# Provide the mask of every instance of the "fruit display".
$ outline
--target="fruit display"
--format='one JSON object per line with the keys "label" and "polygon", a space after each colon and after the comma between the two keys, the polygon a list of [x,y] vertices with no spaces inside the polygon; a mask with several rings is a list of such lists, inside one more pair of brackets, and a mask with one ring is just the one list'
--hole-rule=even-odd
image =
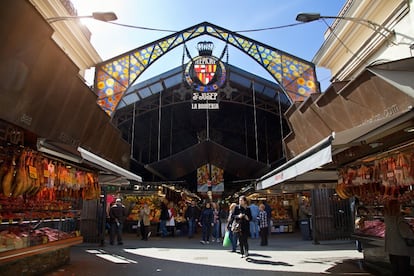
{"label": "fruit display", "polygon": [[159,212],[160,201],[159,197],[156,195],[148,195],[144,196],[138,195],[127,195],[124,200],[126,204],[127,205],[131,207],[130,212],[126,220],[137,221],[139,220],[139,214],[140,210],[145,203],[149,205],[150,211],[150,216],[149,216],[151,223],[157,223],[159,220],[160,210]]}
{"label": "fruit display", "polygon": [[[164,198],[164,196],[161,196],[157,193],[150,195],[137,195],[133,194],[124,196],[124,202],[126,206],[129,211],[129,216],[128,214],[127,220],[132,221],[139,221],[139,214],[142,207],[145,203],[149,205],[150,211],[150,222],[154,224],[158,223],[161,211],[160,208],[161,202]],[[184,216],[185,210],[187,206],[186,200],[189,197],[182,197],[175,196],[170,198],[169,202],[173,202],[174,207],[176,216],[174,218],[177,223],[184,222],[185,220]]]}
{"label": "fruit display", "polygon": [[271,209],[271,232],[281,233],[284,232],[293,232],[294,227],[293,212],[293,205],[292,207],[294,197],[293,194],[282,194],[280,195],[267,197],[267,201]]}

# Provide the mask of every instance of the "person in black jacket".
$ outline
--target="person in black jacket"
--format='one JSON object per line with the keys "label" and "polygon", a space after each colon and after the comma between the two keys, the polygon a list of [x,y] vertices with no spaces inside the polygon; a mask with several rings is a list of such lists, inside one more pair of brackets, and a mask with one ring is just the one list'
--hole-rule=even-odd
{"label": "person in black jacket", "polygon": [[126,211],[125,207],[122,203],[120,198],[117,198],[114,205],[112,205],[109,211],[110,225],[110,244],[113,245],[114,243],[115,236],[117,236],[117,240],[119,246],[123,244],[122,237],[123,224],[126,217]]}
{"label": "person in black jacket", "polygon": [[240,228],[240,232],[238,233],[239,237],[239,241],[241,257],[248,257],[249,255],[249,251],[248,238],[250,235],[250,223],[249,223],[252,218],[250,209],[248,206],[247,200],[245,196],[240,196],[239,199],[239,204],[235,209],[232,215],[233,220],[240,223],[241,227]]}
{"label": "person in black jacket", "polygon": [[196,232],[196,224],[200,215],[200,213],[199,209],[196,205],[196,204],[195,200],[191,200],[191,205],[187,207],[185,214],[185,217],[188,223],[188,237],[191,238],[193,237],[195,232]]}
{"label": "person in black jacket", "polygon": [[160,225],[161,237],[167,237],[168,235],[168,231],[166,225],[168,219],[169,221],[170,216],[169,216],[167,204],[168,204],[168,200],[166,199],[164,199],[161,203],[160,210],[161,210],[159,219],[160,221]]}
{"label": "person in black jacket", "polygon": [[203,244],[208,244],[210,239],[211,233],[211,229],[214,224],[213,222],[214,214],[213,216],[213,211],[211,207],[211,203],[207,202],[204,209],[203,209],[201,213],[200,222],[199,222],[202,228],[202,239],[200,242]]}

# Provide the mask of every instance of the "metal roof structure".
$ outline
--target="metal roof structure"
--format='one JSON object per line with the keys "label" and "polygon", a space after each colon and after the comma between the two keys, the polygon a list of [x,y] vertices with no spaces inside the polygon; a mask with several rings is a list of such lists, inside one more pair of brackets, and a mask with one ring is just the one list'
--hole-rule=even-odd
{"label": "metal roof structure", "polygon": [[[228,81],[224,87],[218,90],[220,110],[191,110],[192,90],[183,83],[183,68],[180,66],[145,81],[131,86],[122,98],[112,119],[132,146],[132,161],[145,180],[178,180],[195,178],[194,173],[199,166],[210,163],[224,169],[226,180],[234,180],[251,179],[261,175],[280,163],[283,158],[282,137],[290,131],[283,114],[292,104],[279,84],[270,81],[231,65],[227,64]],[[207,132],[207,115],[209,119]],[[256,121],[253,115],[256,110]]]}
{"label": "metal roof structure", "polygon": [[[140,47],[98,64],[95,71],[95,92],[98,97],[97,103],[111,118],[112,122],[119,128],[123,136],[131,145],[132,169],[138,172],[146,181],[168,180],[173,181],[186,179],[191,183],[196,182],[195,173],[200,166],[211,164],[224,170],[224,180],[239,181],[245,179],[252,179],[264,174],[285,160],[283,138],[291,131],[283,115],[292,104],[303,101],[312,94],[319,93],[314,64],[249,38],[207,22],[203,22]],[[222,41],[228,46],[233,46],[257,62],[275,81],[270,81],[222,61],[224,50],[219,60],[225,80],[219,84],[215,106],[220,108],[194,110],[193,101],[195,88],[186,83],[184,60],[184,54],[187,50],[186,42],[206,35]],[[144,81],[136,82],[145,70],[161,57],[179,45],[183,46],[183,65]]]}
{"label": "metal roof structure", "polygon": [[[116,110],[119,111],[130,105],[146,100],[147,98],[158,94],[164,90],[176,88],[175,92],[179,94],[180,97],[184,97],[187,93],[192,93],[191,89],[183,87],[183,72],[182,67],[177,67],[157,76],[131,86],[120,100]],[[276,83],[258,76],[254,76],[250,73],[229,64],[227,66],[230,68],[228,76],[230,82],[246,89],[251,89],[254,82],[254,92],[269,98],[268,110],[271,110],[270,106],[272,106],[280,100],[282,105],[290,106],[290,100],[283,91],[282,87]],[[232,88],[227,86],[225,89],[220,89],[230,96]],[[277,107],[272,112],[278,112]],[[116,117],[120,117],[118,113]]]}

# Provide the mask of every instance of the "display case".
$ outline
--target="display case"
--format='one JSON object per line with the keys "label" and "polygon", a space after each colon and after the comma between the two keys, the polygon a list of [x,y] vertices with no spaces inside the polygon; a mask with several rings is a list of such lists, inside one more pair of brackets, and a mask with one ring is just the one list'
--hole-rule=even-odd
{"label": "display case", "polygon": [[271,233],[290,233],[294,231],[294,224],[295,226],[293,212],[292,200],[294,200],[294,196],[291,194],[285,194],[283,195],[277,196],[270,200],[270,205],[272,209],[271,226]]}
{"label": "display case", "polygon": [[[362,236],[380,238],[384,238],[385,236],[384,209],[383,205],[358,205],[356,210],[355,229],[355,234]],[[403,215],[404,220],[409,224],[414,232],[414,205],[408,204],[406,203],[401,206],[401,211]]]}
{"label": "display case", "polygon": [[373,237],[380,238],[385,238],[385,225],[383,215],[383,205],[372,206],[374,205],[360,205],[356,207],[355,232],[355,234],[363,236]]}
{"label": "display case", "polygon": [[80,211],[73,208],[71,201],[54,200],[54,201],[18,198],[13,198],[1,196],[0,199],[0,253],[34,246],[43,245],[57,241],[80,237],[79,224]]}
{"label": "display case", "polygon": [[0,196],[0,265],[2,272],[6,275],[11,275],[17,271],[24,271],[29,275],[35,275],[46,271],[52,268],[61,266],[69,262],[70,258],[70,247],[83,242],[83,238],[79,231],[80,227],[79,222],[80,212],[72,207],[71,203],[58,200],[50,201],[44,201],[32,199],[26,199],[22,197],[15,198]]}
{"label": "display case", "polygon": [[[361,202],[356,208],[355,230],[352,236],[359,244],[358,249],[363,252],[364,259],[364,263],[367,267],[371,267],[375,270],[378,270],[382,268],[388,269],[389,260],[386,252],[385,251],[385,234],[384,211],[384,205],[365,205]],[[402,205],[401,210],[404,215],[404,219],[411,227],[414,232],[414,206],[408,202]],[[412,258],[411,263],[414,264],[414,258]]]}

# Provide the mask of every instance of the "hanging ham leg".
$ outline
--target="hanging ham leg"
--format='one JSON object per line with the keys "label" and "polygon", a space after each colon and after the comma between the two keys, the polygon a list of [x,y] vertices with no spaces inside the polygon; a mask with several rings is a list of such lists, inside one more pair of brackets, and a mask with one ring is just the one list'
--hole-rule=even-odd
{"label": "hanging ham leg", "polygon": [[13,182],[15,171],[16,162],[15,164],[15,158],[13,155],[13,159],[11,163],[8,167],[7,173],[4,176],[2,182],[2,187],[3,193],[6,197],[10,197],[12,195],[12,191],[13,187],[12,188]]}

